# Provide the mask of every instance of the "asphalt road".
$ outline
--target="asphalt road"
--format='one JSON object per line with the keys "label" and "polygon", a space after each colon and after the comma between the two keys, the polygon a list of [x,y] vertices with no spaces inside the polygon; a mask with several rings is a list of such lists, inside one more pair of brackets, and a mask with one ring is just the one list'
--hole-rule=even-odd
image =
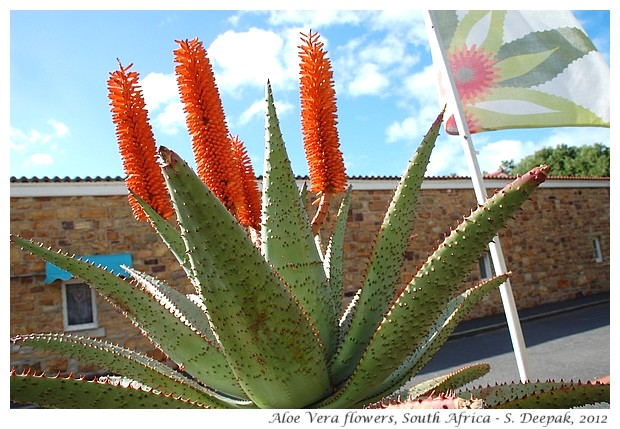
{"label": "asphalt road", "polygon": [[[609,300],[589,302],[569,308],[531,314],[529,320],[522,320],[521,325],[526,346],[525,353],[525,361],[529,381],[562,380],[591,380],[610,375],[610,307]],[[411,381],[414,383],[453,371],[469,363],[485,362],[490,364],[491,369],[488,374],[471,384],[475,386],[508,382],[520,382],[520,376],[508,329],[505,322],[499,324],[496,317],[493,322],[486,325],[479,320],[476,328],[451,338],[421,372]]]}

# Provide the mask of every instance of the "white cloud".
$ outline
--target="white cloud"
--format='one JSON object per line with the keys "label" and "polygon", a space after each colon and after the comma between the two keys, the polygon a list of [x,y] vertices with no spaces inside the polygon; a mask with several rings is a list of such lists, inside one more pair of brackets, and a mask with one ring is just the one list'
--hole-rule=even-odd
{"label": "white cloud", "polygon": [[403,85],[404,93],[407,97],[417,100],[422,105],[432,105],[439,108],[438,94],[437,85],[438,79],[435,68],[431,65],[426,67],[420,72],[412,74],[408,77],[404,79]]}
{"label": "white cloud", "polygon": [[11,150],[20,151],[24,150],[26,147],[26,143],[28,139],[27,135],[21,129],[10,127],[9,141],[9,145]]}
{"label": "white cloud", "polygon": [[421,136],[425,135],[429,128],[440,112],[438,106],[430,106],[427,104],[422,108],[412,113],[415,113],[401,121],[395,121],[390,124],[386,130],[386,143],[394,143],[400,141],[410,142],[418,144]]}
{"label": "white cloud", "polygon": [[244,125],[251,121],[253,118],[264,114],[265,108],[265,100],[259,100],[255,102],[240,115],[239,121],[239,125]]}
{"label": "white cloud", "polygon": [[[256,118],[264,121],[266,107],[266,103],[264,99],[260,99],[251,104],[248,108],[241,113],[238,119],[235,123],[229,123],[228,126],[233,127],[242,126],[247,124]],[[286,112],[290,111],[295,107],[290,103],[276,100],[274,103],[279,118],[286,114]]]}
{"label": "white cloud", "polygon": [[286,113],[287,112],[293,110],[294,107],[293,104],[286,102],[280,102],[276,101],[274,102],[277,113],[279,117]]}
{"label": "white cloud", "polygon": [[271,31],[253,28],[245,32],[237,32],[230,30],[218,36],[207,50],[208,55],[214,66],[218,88],[223,91],[238,95],[242,86],[247,85],[263,89],[268,79],[281,83],[292,78],[287,65],[283,60],[283,49],[285,42],[281,35]]}
{"label": "white cloud", "polygon": [[62,137],[69,134],[69,129],[67,125],[59,121],[52,119],[51,119],[47,122],[54,128],[56,137]]}
{"label": "white cloud", "polygon": [[400,122],[396,121],[389,125],[388,129],[386,131],[386,141],[389,143],[393,143],[397,141],[408,139],[412,136],[417,134],[419,127],[419,122],[413,117],[409,117]]}
{"label": "white cloud", "polygon": [[38,131],[33,129],[29,131],[28,138],[27,136],[29,142],[34,143],[43,143],[45,144],[49,142],[51,138],[51,134],[43,134]]}
{"label": "white cloud", "polygon": [[163,109],[164,110],[155,117],[154,125],[164,133],[170,135],[175,135],[182,129],[186,128],[185,114],[181,101],[173,101],[167,103]]}
{"label": "white cloud", "polygon": [[[603,128],[557,128],[545,130],[538,130],[544,134],[534,140],[527,138],[508,138],[490,141],[494,137],[494,133],[486,133],[474,134],[472,137],[476,151],[476,156],[481,172],[492,172],[498,169],[503,161],[513,160],[517,162],[530,155],[544,148],[551,147],[556,147],[561,144],[572,146],[590,145],[596,143],[609,144],[609,129]],[[465,159],[464,150],[457,136],[440,136],[433,153],[427,174],[432,175],[440,175],[455,174],[465,176],[472,176]]]}
{"label": "white cloud", "polygon": [[180,100],[175,74],[167,74],[151,72],[140,82],[142,89],[146,107],[149,112],[149,116],[152,120],[153,127],[167,135],[175,135],[185,128],[186,124],[183,106]]}
{"label": "white cloud", "polygon": [[405,42],[397,37],[397,35],[389,33],[385,38],[377,42],[362,45],[361,49],[359,53],[359,59],[367,61],[371,61],[384,66],[402,62],[405,57]]}
{"label": "white cloud", "polygon": [[574,146],[591,145],[595,143],[600,143],[610,147],[610,128],[584,127],[568,127],[566,128],[554,128],[547,138],[541,141],[540,148],[545,147],[556,147],[562,144],[569,146]]}
{"label": "white cloud", "polygon": [[334,25],[366,26],[373,31],[387,31],[393,33],[400,33],[410,43],[427,45],[427,33],[422,12],[418,10],[389,9],[384,10],[281,10],[269,12],[269,24],[278,26],[294,25],[306,29],[310,28],[319,29]]}
{"label": "white cloud", "polygon": [[32,129],[27,133],[22,133],[23,137],[24,135],[24,140],[28,143],[40,143],[45,144],[49,142],[51,138],[51,134],[43,134],[37,130]]}
{"label": "white cloud", "polygon": [[422,12],[417,10],[386,9],[374,14],[368,24],[371,28],[379,30],[387,30],[394,33],[398,33],[400,37],[410,43],[418,45],[428,45],[428,35]]}
{"label": "white cloud", "polygon": [[69,126],[55,119],[50,119],[46,122],[51,128],[44,131],[37,129],[31,129],[27,131],[16,127],[10,127],[9,142],[10,151],[14,151],[15,158],[20,160],[23,168],[29,168],[54,164],[54,155],[64,153],[64,148],[61,144],[64,138],[70,134]]}
{"label": "white cloud", "polygon": [[491,133],[474,134],[473,138],[477,151],[477,158],[482,171],[492,172],[499,168],[502,161],[511,160],[518,162],[524,158],[544,148],[556,147],[562,144],[569,146],[591,145],[595,143],[600,143],[609,146],[609,128],[593,128],[569,127],[567,128],[553,128],[536,130],[543,135],[532,139],[527,137],[527,130],[523,131],[525,138],[507,139],[500,139],[496,141],[488,142],[495,135]]}
{"label": "white cloud", "polygon": [[367,63],[358,68],[354,79],[349,83],[348,88],[349,93],[354,96],[365,95],[378,95],[388,87],[389,81],[387,77],[379,71],[379,67],[375,64],[371,63]]}
{"label": "white cloud", "polygon": [[32,147],[35,145],[48,145],[52,142],[51,147],[54,149],[58,147],[57,143],[53,143],[58,139],[67,136],[69,133],[69,127],[65,124],[54,119],[51,119],[46,122],[54,129],[51,131],[43,131],[36,129],[31,129],[27,131],[14,127],[10,127],[10,139],[9,144],[11,149],[14,150],[21,151]]}
{"label": "white cloud", "polygon": [[507,160],[515,160],[516,162],[525,157],[542,148],[538,142],[538,144],[531,141],[510,140],[506,139],[490,143],[479,147],[477,157],[481,172],[492,172],[496,170],[501,166],[501,162]]}
{"label": "white cloud", "polygon": [[438,139],[430,159],[426,174],[428,176],[443,176],[453,174],[460,176],[469,175],[465,161],[462,146],[452,139]]}
{"label": "white cloud", "polygon": [[26,163],[26,165],[34,165],[38,166],[43,165],[49,165],[53,163],[53,159],[51,154],[47,153],[36,153],[31,155],[28,159]]}
{"label": "white cloud", "polygon": [[334,10],[321,9],[312,11],[304,10],[285,10],[271,11],[269,15],[269,22],[273,25],[288,25],[292,24],[306,28],[323,28],[330,25],[337,24],[360,24],[364,19],[369,17],[372,12],[358,11]]}
{"label": "white cloud", "polygon": [[178,90],[175,76],[171,74],[165,74],[152,72],[146,76],[140,81],[147,110],[152,112],[161,106],[175,100],[179,100]]}
{"label": "white cloud", "polygon": [[336,76],[337,86],[345,88],[352,96],[363,95],[387,95],[395,92],[400,95],[400,82],[411,74],[412,67],[420,61],[419,54],[411,50],[407,42],[396,32],[388,30],[384,35],[378,33],[373,35],[367,34],[361,37],[351,39],[344,45],[337,48],[335,54],[334,71]]}

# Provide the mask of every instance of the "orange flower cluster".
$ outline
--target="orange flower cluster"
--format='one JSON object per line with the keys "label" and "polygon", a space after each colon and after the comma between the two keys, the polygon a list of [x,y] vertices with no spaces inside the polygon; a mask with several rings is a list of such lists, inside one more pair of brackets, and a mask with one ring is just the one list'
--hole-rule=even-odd
{"label": "orange flower cluster", "polygon": [[175,41],[181,46],[174,51],[176,65],[175,69],[181,100],[184,104],[184,108],[188,130],[192,138],[192,147],[197,166],[197,173],[200,178],[231,212],[234,212],[234,201],[241,199],[242,193],[228,136],[229,134],[221,101],[210,62],[207,57],[206,51],[200,41],[194,40]]}
{"label": "orange flower cluster", "polygon": [[343,157],[339,147],[339,138],[337,128],[337,116],[336,101],[331,63],[323,49],[324,45],[319,39],[319,35],[310,30],[307,36],[302,33],[302,43],[299,54],[300,60],[300,80],[301,122],[306,156],[308,164],[311,183],[311,191],[317,194],[344,192],[346,185],[346,176]]}
{"label": "orange flower cluster", "polygon": [[244,146],[242,141],[236,136],[229,135],[229,139],[238,171],[237,176],[241,179],[241,183],[243,191],[243,201],[239,202],[236,213],[240,223],[256,230],[260,230],[261,206],[262,208],[261,198],[255,173],[250,159]]}
{"label": "orange flower cluster", "polygon": [[[107,83],[113,122],[116,127],[116,134],[125,173],[128,188],[156,210],[159,215],[166,219],[170,218],[174,213],[170,199],[160,167],[157,161],[156,147],[153,132],[148,120],[148,116],[143,96],[138,84],[139,76],[137,72],[129,71],[132,65],[124,67],[119,63],[120,69],[110,73]],[[135,218],[139,220],[148,220],[147,216],[132,194],[129,194],[129,202]]]}
{"label": "orange flower cluster", "polygon": [[[248,171],[249,160],[239,161],[240,148],[234,148],[227,128],[224,111],[212,68],[203,44],[197,39],[177,41],[179,48],[174,51],[176,77],[181,99],[184,105],[188,130],[192,138],[192,147],[197,166],[197,173],[200,178],[238,220],[241,224],[255,228],[259,225],[260,213],[256,217],[254,208],[248,208],[248,201],[254,204],[255,200],[260,201],[259,189],[246,186],[249,180],[256,181],[256,177],[248,178],[253,172]],[[246,192],[256,193],[247,197]],[[237,143],[241,147],[242,143],[238,141]],[[247,156],[243,150],[243,156]],[[241,170],[244,174],[240,175]]]}

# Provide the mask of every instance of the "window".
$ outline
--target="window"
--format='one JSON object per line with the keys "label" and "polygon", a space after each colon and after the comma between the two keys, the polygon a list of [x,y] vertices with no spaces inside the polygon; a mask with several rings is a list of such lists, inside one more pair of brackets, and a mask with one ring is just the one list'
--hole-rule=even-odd
{"label": "window", "polygon": [[603,257],[600,242],[598,238],[594,238],[593,242],[594,250],[595,262],[601,262],[603,261]]}
{"label": "window", "polygon": [[485,252],[482,256],[478,261],[480,273],[481,280],[490,279],[493,275],[491,260],[489,252]]}
{"label": "window", "polygon": [[75,280],[70,280],[62,284],[63,313],[64,325],[66,331],[71,331],[98,328],[96,300],[94,291],[85,283]]}
{"label": "window", "polygon": [[[62,280],[63,323],[65,331],[90,330],[94,331],[83,334],[92,337],[105,336],[105,328],[99,328],[97,316],[96,297],[95,293],[88,285],[79,279],[73,278],[72,274],[47,261],[45,283],[49,284],[58,280]],[[123,267],[132,267],[132,258],[130,253],[117,254],[91,255],[77,257],[94,265],[99,266],[114,274],[121,276],[127,275]]]}

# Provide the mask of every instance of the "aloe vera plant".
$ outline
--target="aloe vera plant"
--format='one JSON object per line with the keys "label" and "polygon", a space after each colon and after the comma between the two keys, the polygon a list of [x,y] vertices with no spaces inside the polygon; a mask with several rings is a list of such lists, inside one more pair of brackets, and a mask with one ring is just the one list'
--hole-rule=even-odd
{"label": "aloe vera plant", "polygon": [[433,356],[473,305],[507,279],[503,274],[458,294],[461,282],[491,240],[545,179],[550,167],[539,166],[495,194],[451,230],[406,285],[400,284],[400,269],[411,232],[417,198],[443,118],[442,111],[427,132],[401,178],[369,256],[367,272],[356,296],[341,315],[343,283],[343,248],[347,215],[353,194],[350,187],[345,191],[326,247],[318,243],[316,223],[306,209],[307,191],[298,189],[280,130],[271,87],[267,82],[265,107],[266,113],[265,164],[259,232],[255,222],[242,222],[235,209],[240,203],[220,198],[184,160],[166,146],[158,149],[161,171],[177,223],[166,220],[170,210],[159,210],[131,185],[131,199],[175,256],[196,290],[189,296],[158,279],[127,266],[128,280],[80,259],[12,234],[12,242],[83,279],[135,324],[163,352],[183,370],[179,371],[139,353],[104,341],[59,333],[21,335],[12,339],[12,343],[64,354],[98,365],[117,375],[93,380],[11,371],[11,400],[36,403],[43,407],[80,408],[251,408],[472,407],[565,407],[609,400],[609,384],[553,382],[490,386],[472,390],[458,390],[488,372],[488,364],[476,364],[403,390],[401,389]]}

